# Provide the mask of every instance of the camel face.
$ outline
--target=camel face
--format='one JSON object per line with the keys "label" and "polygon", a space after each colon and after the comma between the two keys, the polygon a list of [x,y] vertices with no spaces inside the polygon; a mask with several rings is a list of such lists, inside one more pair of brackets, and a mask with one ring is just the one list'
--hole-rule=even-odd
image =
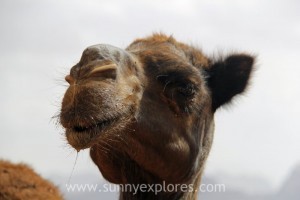
{"label": "camel face", "polygon": [[163,35],[153,35],[152,37],[136,40],[125,50],[108,45],[97,45],[87,48],[83,53],[80,62],[73,67],[66,79],[70,84],[63,99],[60,118],[61,123],[66,130],[66,136],[69,144],[78,150],[89,148],[92,159],[99,168],[105,178],[114,183],[142,182],[159,182],[182,183],[191,181],[196,174],[200,175],[211,146],[214,126],[213,115],[217,108],[231,100],[233,96],[242,92],[246,86],[252,69],[253,57],[243,54],[235,54],[219,60],[212,60],[204,56],[200,50],[178,42],[171,37]]}
{"label": "camel face", "polygon": [[109,45],[96,45],[88,48],[84,51],[80,62],[71,69],[70,75],[65,78],[71,84],[66,92],[62,103],[61,116],[61,123],[66,129],[66,134],[68,141],[74,148],[78,150],[90,147],[96,143],[97,138],[107,132],[114,132],[121,129],[126,126],[127,121],[133,116],[137,109],[137,105],[141,96],[141,85],[140,81],[137,77],[137,62],[130,54],[125,51]]}

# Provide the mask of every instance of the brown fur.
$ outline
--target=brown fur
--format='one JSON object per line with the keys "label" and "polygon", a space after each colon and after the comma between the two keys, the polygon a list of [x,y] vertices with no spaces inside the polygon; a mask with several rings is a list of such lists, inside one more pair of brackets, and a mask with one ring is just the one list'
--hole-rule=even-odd
{"label": "brown fur", "polygon": [[39,200],[43,199],[52,200],[63,200],[62,196],[56,186],[46,180],[42,178],[29,167],[24,164],[13,164],[7,161],[0,160],[0,200]]}
{"label": "brown fur", "polygon": [[135,195],[131,192],[125,192],[121,193],[120,199],[196,199],[196,190],[199,185],[203,168],[212,144],[214,125],[214,112],[221,106],[227,103],[236,95],[244,91],[251,73],[254,58],[245,54],[235,54],[219,60],[210,59],[197,48],[178,42],[174,38],[161,34],[155,34],[150,37],[136,40],[124,50],[107,45],[96,45],[88,48],[84,51],[80,62],[71,69],[70,74],[65,79],[71,84],[65,94],[62,104],[60,120],[65,129],[68,142],[77,150],[89,148],[92,159],[99,168],[104,177],[111,182],[118,184],[138,184],[142,183],[155,184],[192,184],[195,190],[191,192],[178,191],[176,192],[144,193],[140,191]]}

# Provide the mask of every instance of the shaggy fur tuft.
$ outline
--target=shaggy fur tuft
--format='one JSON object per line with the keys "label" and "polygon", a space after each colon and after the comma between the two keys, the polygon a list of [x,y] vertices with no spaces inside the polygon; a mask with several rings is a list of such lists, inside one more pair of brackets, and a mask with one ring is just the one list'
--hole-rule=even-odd
{"label": "shaggy fur tuft", "polygon": [[7,161],[0,160],[0,199],[3,200],[62,200],[63,198],[56,186],[41,177],[36,173],[31,168],[24,164],[13,164]]}

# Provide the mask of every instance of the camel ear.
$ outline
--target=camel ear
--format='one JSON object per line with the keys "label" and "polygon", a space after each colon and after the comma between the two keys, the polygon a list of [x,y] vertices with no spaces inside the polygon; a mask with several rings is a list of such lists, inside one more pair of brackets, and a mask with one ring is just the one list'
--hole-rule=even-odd
{"label": "camel ear", "polygon": [[222,59],[218,60],[212,64],[208,70],[207,69],[208,75],[208,79],[207,83],[211,91],[212,99],[212,107],[214,111],[221,106],[229,102],[236,95],[242,93],[245,89],[248,83],[248,81],[252,71],[253,71],[254,57],[244,54],[234,54]]}

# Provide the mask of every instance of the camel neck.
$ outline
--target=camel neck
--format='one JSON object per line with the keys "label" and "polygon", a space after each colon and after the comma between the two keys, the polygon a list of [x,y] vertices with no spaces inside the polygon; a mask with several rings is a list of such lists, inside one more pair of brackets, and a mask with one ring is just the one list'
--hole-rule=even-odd
{"label": "camel neck", "polygon": [[120,187],[120,200],[197,200],[197,190],[199,185],[201,174],[195,174],[194,178],[189,182],[177,184],[172,184],[165,181],[160,180],[154,176],[146,172],[135,164],[134,162],[131,162],[130,170],[123,170],[125,177],[124,175],[123,181],[124,183],[119,185]]}
{"label": "camel neck", "polygon": [[[191,186],[184,184],[177,184],[178,189],[181,186],[183,190],[181,191],[174,191],[174,187],[176,187],[176,184],[167,184],[169,185],[161,184],[134,184],[136,185],[130,184],[122,184],[124,185],[120,185],[122,191],[120,193],[120,200],[196,200],[197,198],[197,190],[194,189],[198,187],[191,184],[189,185]],[[131,186],[133,189],[133,191],[128,190]],[[127,186],[127,190],[125,189]]]}
{"label": "camel neck", "polygon": [[175,193],[169,194],[162,192],[157,193],[157,194],[154,192],[137,191],[136,193],[125,192],[121,192],[120,195],[120,200],[183,200],[183,194],[181,193]]}
{"label": "camel neck", "polygon": [[[143,185],[141,183],[141,186],[145,186],[146,187],[141,187],[138,191],[130,192],[126,192],[124,191],[120,193],[120,200],[195,200],[197,197],[197,192],[188,192],[190,191],[184,192],[174,192],[154,191],[148,191],[144,190],[147,189],[147,184]],[[152,186],[148,185],[148,189]]]}

